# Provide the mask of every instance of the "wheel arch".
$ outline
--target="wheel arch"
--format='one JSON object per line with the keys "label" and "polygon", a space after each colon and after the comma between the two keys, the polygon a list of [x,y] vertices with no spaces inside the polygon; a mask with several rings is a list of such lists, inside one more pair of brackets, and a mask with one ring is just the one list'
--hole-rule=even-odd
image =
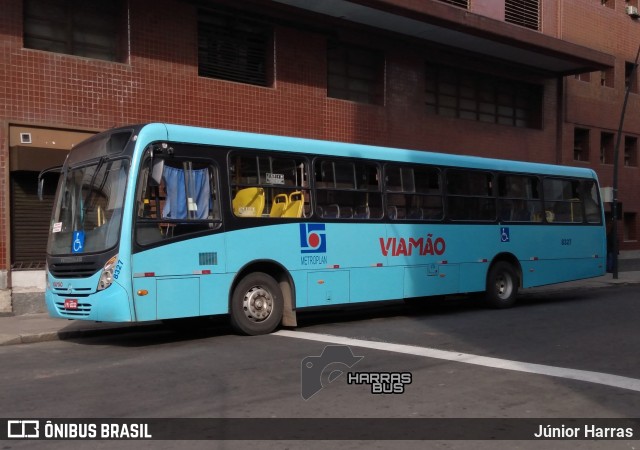
{"label": "wheel arch", "polygon": [[514,254],[507,252],[503,252],[496,255],[491,262],[488,268],[486,277],[488,277],[490,273],[492,268],[499,262],[506,262],[510,264],[516,271],[518,278],[518,284],[521,289],[524,285],[523,278],[523,271],[520,262]]}
{"label": "wheel arch", "polygon": [[266,259],[264,260],[256,260],[246,264],[237,272],[230,287],[228,295],[228,304],[230,309],[234,290],[240,281],[250,273],[261,272],[271,276],[278,283],[283,295],[284,308],[283,310],[282,325],[288,327],[297,327],[295,285],[290,273],[284,266],[276,261]]}

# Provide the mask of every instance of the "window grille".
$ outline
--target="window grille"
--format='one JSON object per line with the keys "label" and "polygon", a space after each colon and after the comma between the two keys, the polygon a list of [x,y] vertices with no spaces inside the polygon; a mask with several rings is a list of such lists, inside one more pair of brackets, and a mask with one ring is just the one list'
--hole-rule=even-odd
{"label": "window grille", "polygon": [[34,49],[112,61],[117,61],[119,54],[118,50],[121,39],[121,32],[120,19],[121,5],[120,1],[102,0],[25,0],[23,5],[24,9],[24,47]]}
{"label": "window grille", "polygon": [[539,0],[505,0],[505,20],[506,22],[518,25],[535,30],[540,30],[540,4]]}
{"label": "window grille", "polygon": [[270,49],[273,33],[271,26],[258,20],[248,19],[231,14],[220,12],[206,12],[200,11],[198,25],[198,72],[200,76],[262,86],[267,86],[271,84],[271,75],[272,65],[269,61]]}
{"label": "window grille", "polygon": [[527,128],[542,128],[542,111],[543,87],[538,85],[516,81],[471,71],[427,63],[426,72],[426,107],[427,111],[443,116]]}
{"label": "window grille", "polygon": [[337,42],[329,42],[328,47],[328,54],[327,65],[328,69],[327,92],[329,97],[371,104],[383,104],[384,55],[378,51]]}
{"label": "window grille", "polygon": [[438,0],[440,1],[448,4],[466,9],[468,9],[469,5],[469,0]]}

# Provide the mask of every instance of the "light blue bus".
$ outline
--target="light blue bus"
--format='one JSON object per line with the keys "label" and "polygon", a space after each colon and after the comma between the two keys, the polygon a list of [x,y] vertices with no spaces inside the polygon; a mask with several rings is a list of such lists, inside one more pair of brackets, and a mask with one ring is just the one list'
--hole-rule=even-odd
{"label": "light blue bus", "polygon": [[605,273],[606,246],[603,211],[595,172],[586,169],[407,150],[154,123],[115,129],[94,136],[73,148],[62,168],[51,223],[47,255],[46,305],[52,317],[111,322],[139,322],[227,314],[235,328],[244,334],[267,334],[279,326],[296,326],[296,311],[312,307],[485,291],[488,304],[500,308],[514,304],[518,289],[598,276]]}

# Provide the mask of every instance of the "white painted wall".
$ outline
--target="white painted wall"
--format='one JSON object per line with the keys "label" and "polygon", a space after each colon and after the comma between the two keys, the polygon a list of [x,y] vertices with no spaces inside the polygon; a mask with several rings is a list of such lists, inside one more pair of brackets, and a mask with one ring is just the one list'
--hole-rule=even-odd
{"label": "white painted wall", "polygon": [[44,292],[46,285],[46,274],[45,270],[31,270],[27,271],[11,271],[11,287],[14,292]]}

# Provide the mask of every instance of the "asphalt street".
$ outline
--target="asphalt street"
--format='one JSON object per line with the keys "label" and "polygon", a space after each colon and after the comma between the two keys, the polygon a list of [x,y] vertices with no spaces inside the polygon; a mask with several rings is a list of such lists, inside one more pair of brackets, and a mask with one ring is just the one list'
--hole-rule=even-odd
{"label": "asphalt street", "polygon": [[[253,418],[257,421],[282,418],[638,418],[640,371],[637,286],[616,286],[603,289],[573,289],[555,293],[525,293],[515,308],[497,311],[483,308],[471,299],[462,298],[432,303],[418,311],[398,302],[371,307],[349,308],[302,314],[297,330],[257,337],[234,336],[224,320],[213,322],[210,327],[181,334],[164,328],[116,335],[0,347],[3,417],[141,418]],[[303,362],[322,355],[330,341],[326,336],[347,340],[354,355],[362,358],[351,368],[359,373],[411,373],[411,381],[400,394],[374,394],[370,384],[347,383],[346,376],[332,378],[332,365],[320,375],[325,386],[308,399],[302,398]],[[334,448],[330,441],[307,442],[266,440],[258,443],[250,441],[185,442],[169,441],[136,442],[135,448],[242,448],[257,445],[261,448]],[[402,448],[547,448],[550,442],[524,440],[516,442],[477,441],[471,446],[465,441],[403,441]],[[622,441],[553,441],[553,448],[633,448],[638,439]],[[393,441],[340,441],[340,448],[387,448],[396,446]],[[95,442],[91,448],[133,448],[132,442]],[[3,449],[31,448],[32,442],[10,441]],[[48,448],[68,448],[68,441],[40,442]],[[595,382],[572,377],[576,374],[600,374]],[[615,385],[619,379],[629,383],[626,388]],[[406,348],[422,350],[402,354],[400,350]],[[501,366],[486,365],[484,361],[501,362]],[[529,367],[541,368],[536,372],[522,371]],[[251,436],[252,428],[247,422],[246,436]],[[458,359],[447,359],[449,355],[463,355]]]}

